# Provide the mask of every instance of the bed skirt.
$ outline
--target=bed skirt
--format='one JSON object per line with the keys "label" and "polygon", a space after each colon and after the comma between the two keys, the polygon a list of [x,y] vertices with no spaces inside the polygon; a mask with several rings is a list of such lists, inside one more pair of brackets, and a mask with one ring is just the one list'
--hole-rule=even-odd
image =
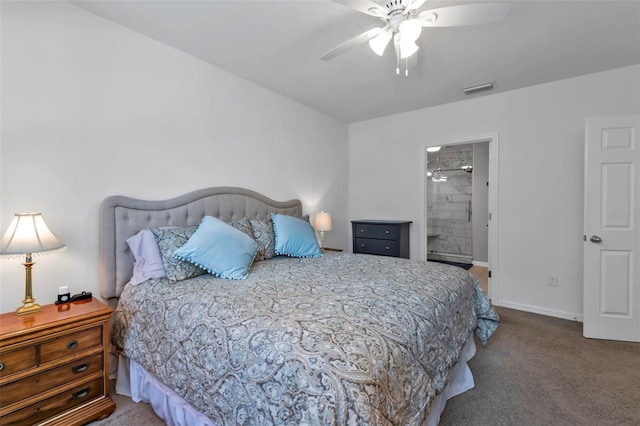
{"label": "bed skirt", "polygon": [[[116,393],[131,397],[134,402],[141,402],[150,403],[155,413],[170,426],[177,425],[204,425],[216,425],[209,418],[196,410],[186,401],[172,390],[155,378],[136,362],[120,355],[118,362]],[[456,396],[474,387],[474,380],[470,369],[467,363],[475,354],[476,350],[473,333],[468,338],[462,351],[459,361],[454,365],[449,382],[443,391],[434,399],[432,408],[423,426],[438,426],[441,414],[445,408],[447,400]]]}

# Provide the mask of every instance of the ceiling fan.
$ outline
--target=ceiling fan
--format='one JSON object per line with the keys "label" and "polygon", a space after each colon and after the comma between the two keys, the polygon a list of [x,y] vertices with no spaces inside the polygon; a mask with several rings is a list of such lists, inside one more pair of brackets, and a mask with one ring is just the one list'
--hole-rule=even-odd
{"label": "ceiling fan", "polygon": [[[383,26],[370,29],[328,51],[319,59],[327,61],[334,58],[357,46],[368,42],[371,48],[377,55],[382,56],[388,44],[393,40],[397,63],[396,74],[400,73],[400,59],[407,59],[416,53],[420,47],[415,43],[420,35],[423,27],[441,27],[464,26],[486,24],[504,20],[510,11],[510,3],[483,3],[449,6],[419,11],[427,0],[365,0],[361,1],[333,0],[337,3],[379,19],[384,22]],[[409,74],[405,68],[405,75]]]}

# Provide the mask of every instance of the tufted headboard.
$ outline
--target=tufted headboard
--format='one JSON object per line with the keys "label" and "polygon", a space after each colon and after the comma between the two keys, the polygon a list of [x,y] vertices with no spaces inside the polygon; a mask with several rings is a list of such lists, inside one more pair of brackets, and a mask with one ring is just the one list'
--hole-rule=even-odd
{"label": "tufted headboard", "polygon": [[125,240],[141,230],[154,227],[198,225],[206,214],[228,222],[245,217],[252,219],[267,219],[271,213],[277,213],[302,217],[302,203],[298,200],[278,202],[251,190],[235,187],[214,187],[199,190],[171,199],[155,201],[142,200],[121,196],[110,196],[103,201],[100,208],[100,295],[114,306],[125,285],[132,276],[134,259]]}

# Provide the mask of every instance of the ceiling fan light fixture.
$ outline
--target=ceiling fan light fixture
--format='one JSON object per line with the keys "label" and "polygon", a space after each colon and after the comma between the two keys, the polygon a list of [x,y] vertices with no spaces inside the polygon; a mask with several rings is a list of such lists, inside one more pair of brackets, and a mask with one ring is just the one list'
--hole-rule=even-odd
{"label": "ceiling fan light fixture", "polygon": [[385,30],[375,37],[369,41],[369,46],[377,55],[382,56],[392,36],[390,31]]}
{"label": "ceiling fan light fixture", "polygon": [[415,42],[411,41],[409,42],[400,42],[400,57],[401,59],[405,59],[416,53],[418,51],[419,47]]}
{"label": "ceiling fan light fixture", "polygon": [[401,35],[401,40],[408,42],[415,42],[420,35],[422,30],[422,26],[418,20],[414,19],[409,19],[402,22],[399,26],[399,31]]}

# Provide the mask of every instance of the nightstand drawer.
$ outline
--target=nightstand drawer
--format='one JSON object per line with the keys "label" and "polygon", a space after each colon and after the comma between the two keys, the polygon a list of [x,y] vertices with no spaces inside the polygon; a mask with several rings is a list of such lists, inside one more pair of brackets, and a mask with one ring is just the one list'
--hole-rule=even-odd
{"label": "nightstand drawer", "polygon": [[379,255],[394,256],[399,256],[399,245],[397,241],[376,239],[356,238],[356,245],[358,248],[358,253]]}
{"label": "nightstand drawer", "polygon": [[53,340],[41,344],[40,349],[40,365],[44,364],[74,353],[77,353],[95,347],[100,347],[102,344],[102,327],[98,326],[84,331],[63,336]]}
{"label": "nightstand drawer", "polygon": [[37,394],[41,393],[54,388],[83,378],[93,373],[101,371],[103,367],[103,353],[98,354],[60,366],[26,378],[12,382],[0,387],[0,407],[5,407]]}
{"label": "nightstand drawer", "polygon": [[380,239],[397,240],[400,236],[399,231],[399,227],[394,225],[364,224],[359,223],[355,225],[355,231],[354,238],[369,238]]}
{"label": "nightstand drawer", "polygon": [[75,387],[52,397],[28,406],[5,416],[2,419],[2,424],[31,425],[77,406],[81,405],[93,399],[103,395],[104,385],[103,378],[101,377],[90,382]]}
{"label": "nightstand drawer", "polygon": [[36,348],[34,347],[27,348],[5,353],[0,356],[0,378],[4,377],[32,368],[36,366]]}

